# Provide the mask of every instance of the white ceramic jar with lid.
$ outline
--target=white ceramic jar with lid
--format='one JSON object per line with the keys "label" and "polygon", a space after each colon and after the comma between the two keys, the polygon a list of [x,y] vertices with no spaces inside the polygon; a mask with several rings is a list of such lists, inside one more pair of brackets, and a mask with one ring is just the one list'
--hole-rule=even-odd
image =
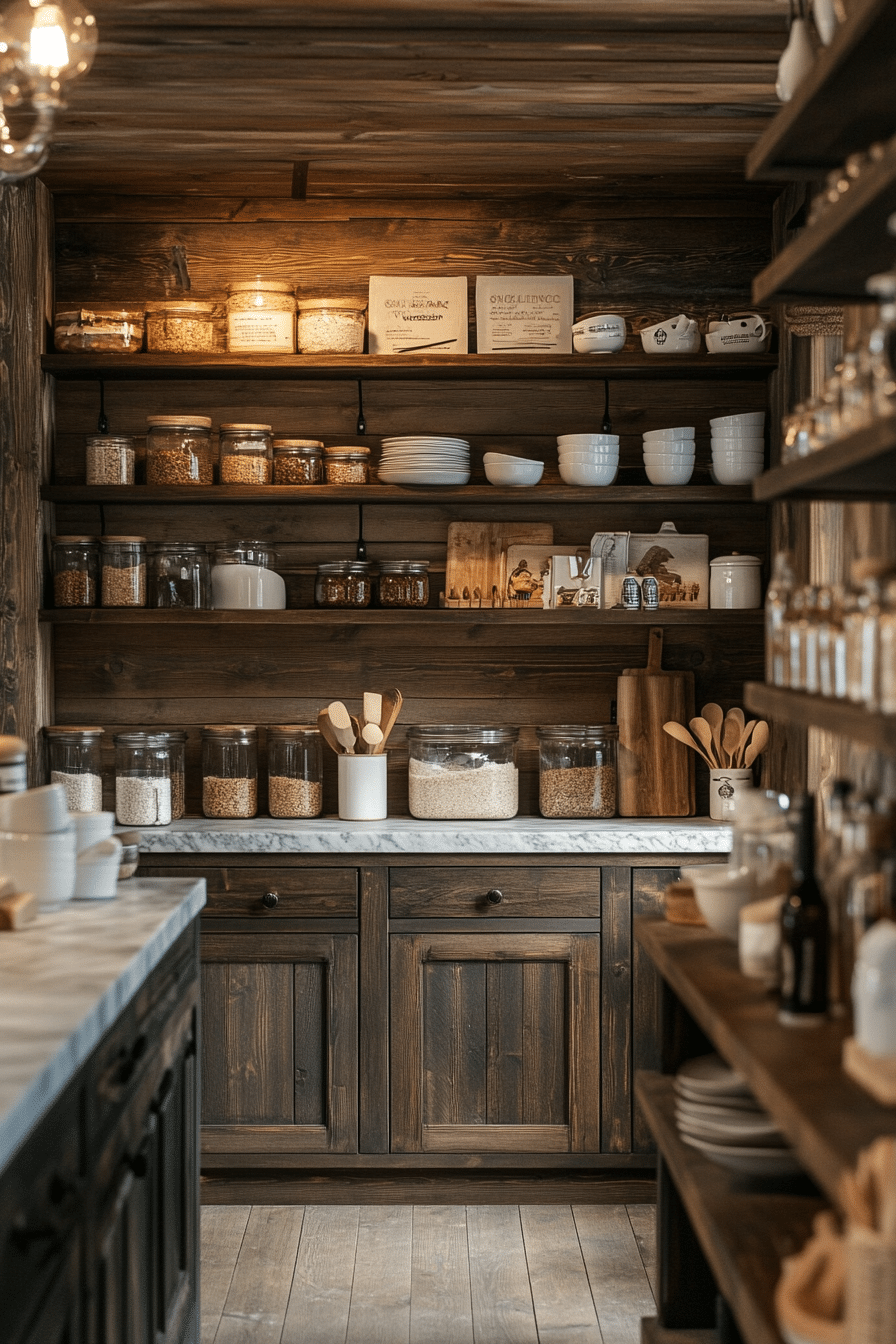
{"label": "white ceramic jar with lid", "polygon": [[762,604],[761,579],[761,562],[760,557],[733,552],[729,555],[715,558],[710,563],[710,607],[717,609],[758,609]]}

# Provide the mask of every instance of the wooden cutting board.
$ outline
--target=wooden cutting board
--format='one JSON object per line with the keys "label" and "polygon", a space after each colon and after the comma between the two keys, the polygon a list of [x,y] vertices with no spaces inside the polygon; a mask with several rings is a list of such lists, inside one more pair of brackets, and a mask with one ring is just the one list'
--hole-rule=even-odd
{"label": "wooden cutting board", "polygon": [[694,677],[692,672],[672,672],[662,670],[663,628],[652,627],[649,634],[647,667],[625,669],[617,681],[617,713],[619,730],[618,784],[619,814],[628,817],[693,815],[695,810],[694,789],[694,752],[662,731],[664,722],[675,720],[686,725],[694,714]]}
{"label": "wooden cutting board", "polygon": [[501,606],[505,579],[505,552],[508,546],[517,544],[550,545],[553,541],[553,524],[497,522],[485,523],[460,521],[449,524],[445,589],[446,605]]}

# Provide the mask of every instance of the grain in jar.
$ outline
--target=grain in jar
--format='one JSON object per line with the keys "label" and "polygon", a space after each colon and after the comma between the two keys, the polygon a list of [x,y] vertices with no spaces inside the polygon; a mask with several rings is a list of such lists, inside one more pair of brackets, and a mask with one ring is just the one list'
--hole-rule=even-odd
{"label": "grain in jar", "polygon": [[617,772],[616,767],[618,728],[614,725],[560,725],[536,728],[539,745],[539,802],[542,815],[549,818],[607,818],[615,815],[617,806]]}
{"label": "grain in jar", "polygon": [[106,536],[100,538],[101,554],[101,606],[110,608],[141,607],[146,606],[146,541],[145,537],[123,536]]}
{"label": "grain in jar", "polygon": [[172,819],[170,761],[167,742],[164,735],[135,731],[115,735],[115,811],[118,822],[125,826],[158,826],[170,824]]}
{"label": "grain in jar", "polygon": [[352,298],[320,298],[316,299],[298,299],[297,338],[298,350],[303,353],[362,353],[364,346],[366,301]]}
{"label": "grain in jar", "polygon": [[215,304],[210,302],[170,300],[146,305],[146,347],[148,351],[179,353],[206,353],[216,349]]}
{"label": "grain in jar", "polygon": [[64,791],[69,812],[93,812],[102,810],[101,745],[104,729],[94,726],[54,726],[44,727],[48,745],[50,782],[62,784]]}
{"label": "grain in jar", "polygon": [[507,819],[516,815],[518,808],[518,771],[516,763],[516,748],[519,730],[511,726],[447,725],[418,725],[408,728],[409,768],[409,809],[412,816],[421,819]]}
{"label": "grain in jar", "polygon": [[164,740],[168,752],[171,787],[171,821],[182,819],[185,813],[185,767],[187,732],[180,730],[163,730],[156,735]]}
{"label": "grain in jar", "polygon": [[211,418],[195,415],[159,415],[147,417],[146,481],[151,485],[209,485],[213,484],[216,453],[211,438]]}
{"label": "grain in jar", "polygon": [[57,608],[96,607],[99,590],[99,545],[96,537],[71,535],[73,536],[53,536],[52,541],[52,560],[54,603]]}
{"label": "grain in jar", "polygon": [[381,560],[379,564],[378,596],[380,607],[397,608],[419,608],[427,606],[429,599],[428,561]]}
{"label": "grain in jar", "polygon": [[136,455],[134,441],[129,437],[103,435],[86,437],[85,476],[87,485],[125,485],[134,483]]}
{"label": "grain in jar", "polygon": [[323,458],[323,441],[296,439],[273,439],[273,467],[274,485],[293,485],[320,484],[324,481]]}
{"label": "grain in jar", "polygon": [[270,484],[272,480],[273,437],[271,425],[248,423],[222,423],[219,428],[220,460],[220,480],[222,484]]}
{"label": "grain in jar", "polygon": [[339,561],[335,562],[323,562],[318,565],[315,586],[315,601],[317,606],[329,608],[364,608],[370,606],[373,590],[373,566],[370,562],[358,561]]}
{"label": "grain in jar", "polygon": [[322,745],[319,731],[312,725],[272,725],[267,728],[268,758],[268,809],[271,817],[283,819],[319,816],[322,809]]}
{"label": "grain in jar", "polygon": [[207,725],[202,730],[203,813],[208,818],[252,818],[257,812],[257,729],[250,725]]}
{"label": "grain in jar", "polygon": [[369,480],[369,463],[370,451],[367,447],[333,447],[325,449],[324,467],[327,484],[344,485],[367,484]]}
{"label": "grain in jar", "polygon": [[228,287],[227,311],[228,351],[244,353],[295,353],[295,314],[296,306],[294,286],[288,282],[272,280],[257,276],[251,279],[231,283]]}
{"label": "grain in jar", "polygon": [[144,311],[140,309],[125,309],[108,306],[65,310],[56,312],[54,326],[54,344],[57,351],[85,351],[116,353],[136,353],[142,349],[144,334]]}

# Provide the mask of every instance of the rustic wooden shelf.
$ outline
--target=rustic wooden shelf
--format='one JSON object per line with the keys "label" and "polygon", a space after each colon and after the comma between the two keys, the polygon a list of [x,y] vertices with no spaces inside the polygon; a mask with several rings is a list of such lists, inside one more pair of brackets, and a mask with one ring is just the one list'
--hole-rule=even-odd
{"label": "rustic wooden shelf", "polygon": [[734,1312],[746,1344],[782,1344],[774,1314],[773,1291],[781,1270],[781,1257],[795,1252],[810,1235],[812,1218],[826,1205],[818,1197],[795,1188],[795,1182],[789,1182],[790,1189],[771,1190],[767,1181],[756,1184],[712,1162],[682,1142],[675,1125],[672,1077],[646,1072],[636,1076],[636,1096],[681,1197],[720,1290]]}
{"label": "rustic wooden shelf", "polygon": [[760,503],[783,498],[881,499],[896,496],[896,416],[882,419],[807,456],[771,469],[753,480],[753,497]]}
{"label": "rustic wooden shelf", "polygon": [[892,87],[896,54],[896,11],[890,0],[851,0],[847,20],[837,30],[830,46],[819,50],[813,67],[788,104],[784,104],[745,160],[747,178],[786,180],[823,176],[826,171],[841,164],[850,153],[866,148],[872,141],[889,138],[893,131]]}
{"label": "rustic wooden shelf", "polygon": [[814,727],[874,746],[880,751],[896,753],[896,716],[872,712],[863,706],[846,701],[827,698],[759,683],[746,683],[745,688],[745,701],[750,709],[768,718],[784,721],[803,727]]}
{"label": "rustic wooden shelf", "polygon": [[129,608],[61,608],[40,610],[40,621],[54,624],[149,625],[225,625],[230,624],[335,626],[356,625],[417,627],[455,625],[460,629],[472,625],[549,625],[555,628],[586,625],[592,626],[639,625],[729,626],[737,628],[762,625],[762,611],[709,609],[690,611],[663,609],[656,611],[596,610],[591,608],[550,610],[502,609],[446,609],[429,607],[421,609],[357,609],[213,610]]}
{"label": "rustic wooden shelf", "polygon": [[42,370],[64,380],[224,379],[256,380],[273,379],[330,380],[527,380],[540,377],[565,380],[612,379],[715,379],[719,380],[766,379],[778,363],[776,355],[649,355],[640,351],[624,351],[614,355],[448,355],[444,356],[366,355],[267,355],[219,354],[197,355],[148,353],[134,354],[59,353],[42,356]]}

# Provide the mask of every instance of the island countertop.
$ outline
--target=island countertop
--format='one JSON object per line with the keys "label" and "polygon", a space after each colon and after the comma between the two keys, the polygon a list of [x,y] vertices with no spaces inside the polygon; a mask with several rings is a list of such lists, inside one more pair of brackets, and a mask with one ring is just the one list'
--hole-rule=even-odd
{"label": "island countertop", "polygon": [[47,1111],[157,965],[205,904],[205,880],[183,879],[142,880],[137,878],[119,884],[117,899],[99,901],[70,901],[54,912],[41,912],[33,923],[18,931],[0,933],[0,1007],[5,1029],[0,1038],[0,1170],[33,1127]]}

